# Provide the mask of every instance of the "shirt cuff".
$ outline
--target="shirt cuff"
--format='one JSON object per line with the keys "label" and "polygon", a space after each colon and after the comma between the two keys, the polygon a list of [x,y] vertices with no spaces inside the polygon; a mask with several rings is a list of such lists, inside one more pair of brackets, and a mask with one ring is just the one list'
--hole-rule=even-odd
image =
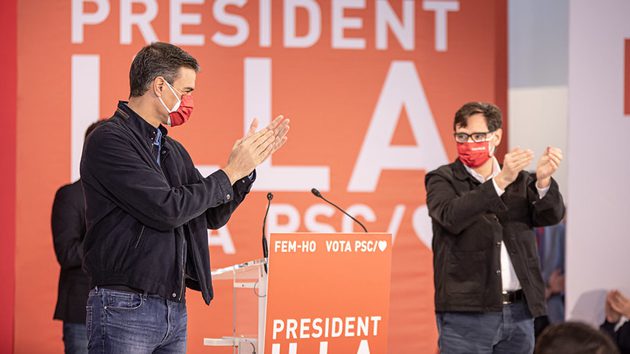
{"label": "shirt cuff", "polygon": [[219,188],[221,195],[218,196],[220,201],[217,205],[219,205],[230,202],[234,199],[234,193],[233,188],[227,175],[223,170],[219,169],[207,178],[209,178],[213,176],[218,183]]}
{"label": "shirt cuff", "polygon": [[251,174],[243,178],[235,183],[234,186],[235,192],[236,192],[241,195],[249,193],[253,185],[253,183],[256,179],[256,170],[254,170]]}
{"label": "shirt cuff", "polygon": [[502,196],[503,193],[504,195],[505,190],[500,188],[497,184],[494,178],[492,178],[492,182],[495,190],[498,196]]}
{"label": "shirt cuff", "polygon": [[538,190],[539,199],[541,199],[546,195],[550,188],[551,184],[548,186],[544,188],[539,188],[536,181],[535,187],[536,185],[537,192]]}

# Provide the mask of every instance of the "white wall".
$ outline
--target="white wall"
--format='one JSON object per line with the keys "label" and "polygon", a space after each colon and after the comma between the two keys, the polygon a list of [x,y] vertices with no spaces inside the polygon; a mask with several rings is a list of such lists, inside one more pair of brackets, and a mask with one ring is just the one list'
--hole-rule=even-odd
{"label": "white wall", "polygon": [[[535,161],[529,166],[528,170],[535,170],[536,162],[548,145],[559,147],[567,154],[567,143],[568,25],[568,0],[509,0],[509,74],[508,113],[509,125],[508,132],[509,148],[518,147],[532,149],[536,155]],[[563,196],[568,200],[567,159],[553,177],[558,181]]]}
{"label": "white wall", "polygon": [[511,146],[531,147],[539,156],[547,144],[557,145],[565,150],[565,160],[556,177],[568,206],[567,218],[566,293],[566,314],[569,319],[584,320],[596,325],[602,322],[605,291],[616,287],[630,295],[630,159],[624,155],[625,146],[630,129],[630,116],[623,116],[623,39],[630,39],[630,1],[622,0],[593,1],[589,0],[509,0],[509,138]]}
{"label": "white wall", "polygon": [[605,289],[618,288],[630,294],[630,159],[626,155],[630,131],[630,116],[623,115],[624,45],[625,39],[630,39],[630,1],[618,0],[593,1],[589,0],[574,0],[570,2],[569,59],[569,113],[568,146],[569,188],[567,252],[567,317],[598,323],[603,319],[603,298]]}
{"label": "white wall", "polygon": [[[535,161],[530,165],[529,170],[535,170],[537,160],[549,145],[559,147],[568,157],[567,144],[567,86],[546,86],[544,87],[527,87],[511,88],[508,94],[509,116],[509,130],[508,134],[510,148],[514,147],[529,148],[535,152]],[[568,159],[565,159],[553,177],[559,184],[560,190],[566,201],[568,197]]]}

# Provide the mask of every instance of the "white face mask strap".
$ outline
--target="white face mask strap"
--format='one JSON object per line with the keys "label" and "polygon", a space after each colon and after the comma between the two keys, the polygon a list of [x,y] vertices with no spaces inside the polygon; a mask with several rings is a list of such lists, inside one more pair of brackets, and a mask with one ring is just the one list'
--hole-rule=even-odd
{"label": "white face mask strap", "polygon": [[[173,109],[170,109],[166,106],[161,97],[159,97],[159,99],[162,104],[169,114],[176,111],[181,103],[181,101],[174,88],[165,80],[164,81],[167,85],[169,89],[175,97],[177,99],[177,103],[175,105]],[[170,122],[170,117],[169,120]]]}
{"label": "white face mask strap", "polygon": [[166,106],[161,97],[159,97],[159,100],[163,106],[170,115],[171,111],[167,106]]}
{"label": "white face mask strap", "polygon": [[175,97],[179,99],[179,98],[176,91],[175,91],[174,87],[171,86],[168,82],[169,81],[164,80],[167,85]]}
{"label": "white face mask strap", "polygon": [[491,157],[495,155],[494,154],[496,147],[495,145],[491,144],[492,140],[493,137],[494,139],[494,132],[492,132],[491,134],[490,132],[490,137],[485,141],[487,141],[489,146],[488,147],[489,156]]}

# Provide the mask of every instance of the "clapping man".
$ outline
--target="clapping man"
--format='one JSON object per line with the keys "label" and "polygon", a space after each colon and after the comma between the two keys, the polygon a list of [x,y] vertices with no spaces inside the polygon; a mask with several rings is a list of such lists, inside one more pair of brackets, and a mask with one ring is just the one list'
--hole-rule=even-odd
{"label": "clapping man", "polygon": [[545,287],[541,277],[533,227],[557,224],[563,218],[565,209],[557,184],[552,177],[562,161],[561,150],[549,146],[538,161],[535,174],[524,171],[534,158],[532,150],[515,148],[505,155],[502,167],[494,155],[503,137],[501,111],[495,105],[479,102],[471,102],[464,105],[456,112],[453,127],[458,156],[456,161],[428,173],[425,179],[429,214],[432,220],[433,238],[435,305],[441,354],[466,353],[532,353],[534,346],[534,329],[533,318],[545,314]]}

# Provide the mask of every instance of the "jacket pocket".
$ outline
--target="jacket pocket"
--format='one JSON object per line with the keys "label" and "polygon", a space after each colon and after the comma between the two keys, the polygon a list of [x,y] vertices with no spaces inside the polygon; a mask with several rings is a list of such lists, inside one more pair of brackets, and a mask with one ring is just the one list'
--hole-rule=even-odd
{"label": "jacket pocket", "polygon": [[482,293],[487,285],[487,266],[486,264],[488,255],[486,251],[455,251],[450,256],[447,265],[447,274],[446,289],[447,293]]}

